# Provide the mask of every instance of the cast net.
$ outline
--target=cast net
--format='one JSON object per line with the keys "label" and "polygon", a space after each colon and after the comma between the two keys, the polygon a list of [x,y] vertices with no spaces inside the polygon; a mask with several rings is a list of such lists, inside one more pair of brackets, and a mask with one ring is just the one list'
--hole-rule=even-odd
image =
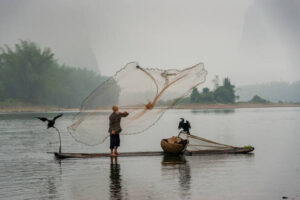
{"label": "cast net", "polygon": [[194,135],[189,135],[182,131],[180,133],[180,137],[188,140],[188,144],[186,150],[188,151],[192,151],[211,150],[223,150],[232,149],[236,148],[236,147],[220,143],[210,140]]}
{"label": "cast net", "polygon": [[80,111],[73,119],[73,123],[68,128],[70,133],[76,141],[89,145],[97,145],[103,143],[109,135],[108,131],[109,127],[109,117],[111,113],[111,107],[116,104],[119,108],[120,112],[128,111],[129,116],[121,119],[122,135],[138,134],[148,129],[156,123],[167,109],[172,108],[181,98],[190,93],[192,89],[205,81],[207,73],[202,62],[196,65],[182,70],[171,69],[165,70],[155,68],[143,68],[135,62],[129,63],[112,77],[103,83],[92,92],[82,103]]}

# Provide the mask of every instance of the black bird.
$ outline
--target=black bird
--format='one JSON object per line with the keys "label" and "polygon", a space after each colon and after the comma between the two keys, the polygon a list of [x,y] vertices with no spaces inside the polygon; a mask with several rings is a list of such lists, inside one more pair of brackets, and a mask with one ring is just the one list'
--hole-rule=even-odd
{"label": "black bird", "polygon": [[59,147],[59,153],[61,153],[61,140],[60,131],[54,126],[55,124],[56,119],[57,119],[63,115],[62,113],[56,116],[51,120],[48,119],[44,117],[37,117],[35,118],[42,120],[40,121],[46,122],[46,121],[48,122],[47,127],[47,129],[52,128],[56,129],[57,132],[59,136],[59,144],[60,142]]}
{"label": "black bird", "polygon": [[188,120],[187,119],[185,123],[184,120],[184,118],[179,118],[182,120],[179,122],[178,129],[182,129],[188,134],[190,134],[189,130],[191,127],[191,126]]}
{"label": "black bird", "polygon": [[36,117],[39,119],[44,122],[47,121],[48,122],[47,126],[47,130],[49,128],[55,128],[55,125],[54,127],[56,119],[62,116],[63,114],[62,113],[56,116],[51,120],[48,119],[44,117]]}

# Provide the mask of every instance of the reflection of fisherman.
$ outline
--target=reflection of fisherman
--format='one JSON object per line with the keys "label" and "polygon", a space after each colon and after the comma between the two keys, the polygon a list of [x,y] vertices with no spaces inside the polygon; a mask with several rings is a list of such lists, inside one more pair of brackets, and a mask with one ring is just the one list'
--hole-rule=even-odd
{"label": "reflection of fisherman", "polygon": [[114,200],[118,199],[122,199],[122,181],[120,171],[120,164],[118,164],[117,159],[117,157],[111,157],[110,174],[110,199]]}
{"label": "reflection of fisherman", "polygon": [[119,154],[117,151],[117,149],[120,145],[120,137],[119,135],[122,130],[120,124],[122,116],[123,117],[129,116],[127,112],[122,113],[118,111],[118,107],[117,106],[113,106],[112,108],[113,112],[110,116],[109,119],[109,128],[108,132],[110,133],[110,144],[111,156],[115,156]]}
{"label": "reflection of fisherman", "polygon": [[184,131],[188,134],[190,134],[189,128],[190,130],[191,126],[188,120],[185,121],[187,122],[184,122],[184,118],[179,118],[182,120],[179,122],[178,129],[183,129],[183,131]]}

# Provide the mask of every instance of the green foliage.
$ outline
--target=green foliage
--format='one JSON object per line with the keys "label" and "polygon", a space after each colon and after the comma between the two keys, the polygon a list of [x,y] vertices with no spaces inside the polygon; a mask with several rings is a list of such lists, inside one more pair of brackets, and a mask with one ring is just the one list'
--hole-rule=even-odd
{"label": "green foliage", "polygon": [[234,89],[235,87],[236,86],[232,85],[229,79],[230,78],[225,78],[223,82],[223,86],[218,87],[215,91],[214,94],[215,94],[215,98],[216,102],[223,103],[235,103],[235,98],[236,98]]}
{"label": "green foliage", "polygon": [[253,149],[254,149],[254,147],[250,145],[247,145],[242,148]]}
{"label": "green foliage", "polygon": [[234,97],[233,93],[229,90],[222,86],[218,88],[217,89],[215,92],[215,98],[216,102],[221,103],[234,103]]}
{"label": "green foliage", "polygon": [[181,99],[180,100],[178,103],[178,104],[185,103],[189,103],[190,102],[190,98],[189,97],[185,97]]}
{"label": "green foliage", "polygon": [[190,102],[195,103],[235,103],[235,98],[236,100],[237,96],[235,96],[235,86],[231,84],[230,79],[226,77],[223,81],[223,85],[219,86],[218,82],[218,78],[217,75],[214,81],[216,87],[214,91],[210,91],[209,88],[203,88],[202,93],[199,93],[198,89],[194,88],[190,97]]}
{"label": "green foliage", "polygon": [[190,102],[193,103],[197,103],[199,100],[199,96],[200,94],[197,88],[193,88],[190,98]]}
{"label": "green foliage", "polygon": [[4,99],[4,97],[5,93],[3,92],[5,92],[4,88],[5,89],[1,80],[0,78],[0,100]]}
{"label": "green foliage", "polygon": [[4,101],[0,101],[0,108],[3,108],[11,106],[26,106],[26,104],[15,99],[5,99]]}
{"label": "green foliage", "polygon": [[[185,98],[181,98],[176,104],[177,105],[182,104],[186,104],[190,103],[190,97],[183,97]],[[167,105],[169,104],[164,104]]]}
{"label": "green foliage", "polygon": [[214,103],[215,101],[214,97],[214,93],[209,91],[209,88],[203,88],[202,93],[200,93],[198,100],[199,103]]}
{"label": "green foliage", "polygon": [[54,58],[54,55],[49,48],[42,49],[32,42],[22,40],[12,49],[7,46],[1,48],[0,61],[0,101],[4,101],[8,99],[13,99],[19,102],[42,105],[54,105],[64,107],[78,107],[83,99],[99,84],[106,79],[106,78],[84,69],[78,69],[59,65]]}
{"label": "green foliage", "polygon": [[248,102],[251,103],[258,103],[265,104],[270,102],[257,95],[256,95]]}

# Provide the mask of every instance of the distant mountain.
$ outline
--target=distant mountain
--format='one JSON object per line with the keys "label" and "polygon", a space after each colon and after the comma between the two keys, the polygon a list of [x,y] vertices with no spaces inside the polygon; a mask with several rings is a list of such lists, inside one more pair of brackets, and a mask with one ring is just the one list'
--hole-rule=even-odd
{"label": "distant mountain", "polygon": [[239,87],[238,88],[237,93],[240,97],[239,101],[249,101],[254,95],[258,95],[263,98],[273,102],[283,101],[284,102],[300,102],[300,81],[295,82],[290,84],[286,82],[274,82],[263,84],[250,85]]}

